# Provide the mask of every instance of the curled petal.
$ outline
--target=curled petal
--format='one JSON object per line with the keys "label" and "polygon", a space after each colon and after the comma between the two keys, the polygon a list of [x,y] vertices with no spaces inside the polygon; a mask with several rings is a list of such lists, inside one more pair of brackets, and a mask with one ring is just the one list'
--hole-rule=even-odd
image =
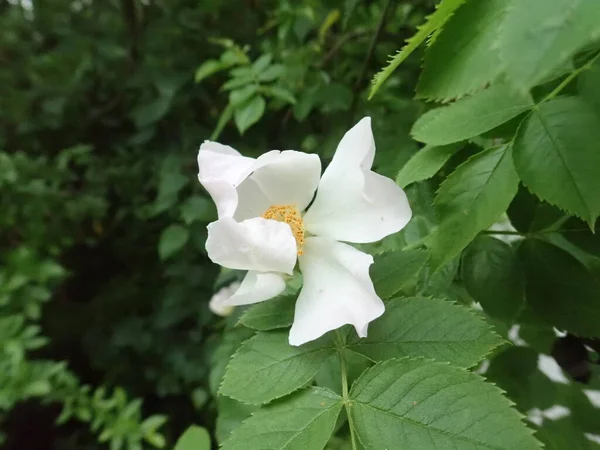
{"label": "curled petal", "polygon": [[208,225],[208,237],[206,243],[206,248],[209,258],[215,263],[227,268],[243,270],[254,270],[262,272],[280,272],[292,274],[296,262],[297,252],[296,241],[292,233],[290,226],[285,223],[258,217],[237,223],[233,218],[226,218],[220,219]]}
{"label": "curled petal", "polygon": [[374,262],[371,256],[359,251],[347,244],[341,243],[328,238],[311,237],[306,240],[303,255],[298,258],[303,277],[304,283],[296,304],[294,320],[289,337],[290,344],[296,346],[316,339],[327,332],[348,324],[353,325],[360,337],[366,337],[368,324],[384,313],[384,304],[376,294],[369,273],[369,267]]}
{"label": "curled petal", "polygon": [[228,286],[222,288],[212,296],[209,302],[209,309],[215,314],[224,317],[226,317],[232,314],[235,306],[230,306],[225,304],[229,299],[240,287],[240,283],[236,281],[232,283]]}
{"label": "curled petal", "polygon": [[264,301],[272,298],[278,295],[284,291],[286,286],[285,282],[281,275],[274,273],[263,273],[249,270],[240,286],[232,296],[223,300],[223,306],[235,306],[252,304]]}
{"label": "curled petal", "polygon": [[261,215],[269,207],[275,205],[296,205],[299,211],[303,211],[311,201],[318,186],[321,173],[321,166],[319,157],[315,154],[308,154],[291,150],[280,152],[274,150],[259,157],[256,161],[253,173],[238,187],[239,205],[235,215],[236,219],[240,220]]}
{"label": "curled petal", "polygon": [[199,171],[198,178],[200,182],[210,194],[217,207],[219,218],[233,216],[238,204],[237,186],[251,174],[254,169],[256,159],[245,157],[231,147],[214,142],[206,141],[201,146],[198,155],[198,161]]}
{"label": "curled petal", "polygon": [[370,124],[370,118],[366,117],[346,133],[339,144],[333,159],[323,175],[314,202],[304,217],[305,229],[312,234],[328,237],[341,241],[360,243],[374,242],[400,230],[409,222],[412,214],[407,198],[403,190],[390,179],[370,171],[373,162],[375,146]]}

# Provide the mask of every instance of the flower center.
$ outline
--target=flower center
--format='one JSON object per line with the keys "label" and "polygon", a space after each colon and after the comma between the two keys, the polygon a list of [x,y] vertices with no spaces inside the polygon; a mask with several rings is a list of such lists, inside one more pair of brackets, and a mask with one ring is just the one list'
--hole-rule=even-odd
{"label": "flower center", "polygon": [[263,218],[286,223],[290,226],[293,235],[297,243],[298,255],[304,254],[302,248],[305,241],[305,233],[303,220],[299,211],[295,205],[275,205],[268,208],[262,215]]}

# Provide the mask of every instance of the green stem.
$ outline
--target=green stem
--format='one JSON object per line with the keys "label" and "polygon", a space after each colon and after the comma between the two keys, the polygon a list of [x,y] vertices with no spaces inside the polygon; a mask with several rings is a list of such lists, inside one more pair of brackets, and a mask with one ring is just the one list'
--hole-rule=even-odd
{"label": "green stem", "polygon": [[574,79],[583,71],[589,69],[593,64],[600,56],[600,52],[585,64],[575,70],[568,76],[549,94],[543,99],[541,103],[545,102],[555,97]]}
{"label": "green stem", "polygon": [[497,230],[499,231],[493,230],[484,230],[480,232],[483,234],[488,234],[507,235],[511,235],[526,236],[526,233],[524,233],[516,231],[503,231]]}
{"label": "green stem", "polygon": [[335,331],[338,339],[338,351],[340,362],[342,393],[343,401],[347,416],[350,432],[352,450],[357,450],[357,447],[353,420],[350,409],[351,407],[351,403],[349,395],[347,371],[347,366],[345,358],[345,340],[339,329]]}

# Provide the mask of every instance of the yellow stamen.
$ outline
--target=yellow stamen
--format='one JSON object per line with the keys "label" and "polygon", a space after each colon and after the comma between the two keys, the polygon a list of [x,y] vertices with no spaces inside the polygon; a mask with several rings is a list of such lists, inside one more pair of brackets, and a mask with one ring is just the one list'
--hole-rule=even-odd
{"label": "yellow stamen", "polygon": [[299,211],[295,205],[275,205],[268,208],[262,215],[263,218],[277,221],[287,223],[290,227],[297,244],[298,256],[303,254],[302,246],[303,247],[305,240],[305,233],[303,220]]}

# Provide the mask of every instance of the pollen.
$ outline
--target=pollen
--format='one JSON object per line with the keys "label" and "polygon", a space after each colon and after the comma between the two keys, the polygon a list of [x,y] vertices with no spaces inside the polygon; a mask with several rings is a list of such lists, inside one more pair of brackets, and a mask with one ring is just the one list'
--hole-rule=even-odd
{"label": "pollen", "polygon": [[305,240],[305,233],[303,220],[299,211],[296,205],[275,205],[268,208],[262,215],[263,218],[277,221],[287,223],[290,227],[297,244],[297,255],[303,255],[303,247]]}

